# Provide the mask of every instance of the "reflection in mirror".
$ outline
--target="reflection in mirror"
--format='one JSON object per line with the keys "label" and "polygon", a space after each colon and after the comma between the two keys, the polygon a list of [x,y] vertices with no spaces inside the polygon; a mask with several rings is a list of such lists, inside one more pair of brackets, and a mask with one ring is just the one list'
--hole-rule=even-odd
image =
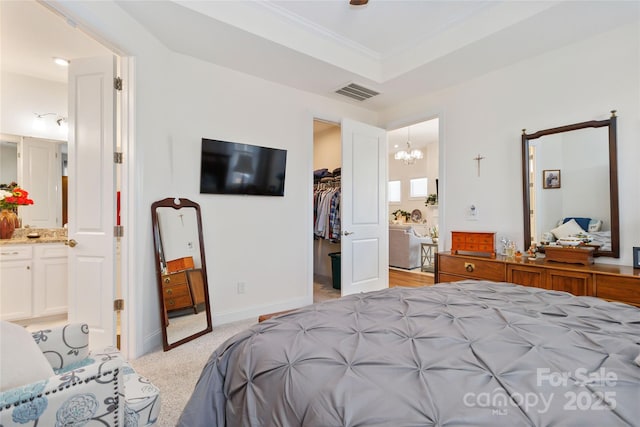
{"label": "reflection in mirror", "polygon": [[15,182],[30,192],[30,197],[38,202],[19,213],[24,226],[40,228],[54,228],[64,226],[67,222],[67,208],[66,191],[68,186],[67,175],[67,143],[63,141],[0,133],[0,183],[5,184]]}
{"label": "reflection in mirror", "polygon": [[163,322],[163,346],[165,351],[212,331],[212,323],[202,233],[202,224],[199,204],[187,199],[167,198],[153,203],[151,208],[156,260],[156,265],[161,314]]}
{"label": "reflection in mirror", "polygon": [[614,110],[610,119],[586,122],[543,130],[530,134],[523,130],[522,141],[523,145],[524,235],[525,249],[535,242],[543,245],[555,242],[560,237],[579,237],[585,244],[597,247],[596,256],[619,257],[619,233],[616,134],[616,118]]}

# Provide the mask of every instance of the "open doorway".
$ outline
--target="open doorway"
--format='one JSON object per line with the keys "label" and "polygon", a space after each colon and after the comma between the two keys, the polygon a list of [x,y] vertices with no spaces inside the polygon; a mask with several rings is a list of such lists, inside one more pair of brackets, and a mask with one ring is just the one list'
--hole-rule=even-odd
{"label": "open doorway", "polygon": [[[27,2],[2,2],[2,39],[13,49],[3,49],[2,54],[2,103],[13,107],[2,112],[3,132],[19,137],[22,141],[29,138],[61,145],[67,143],[66,123],[70,118],[69,99],[76,100],[69,92],[72,85],[68,82],[69,70],[82,58],[115,57],[112,51],[77,28],[70,25],[68,20],[46,4],[31,1]],[[56,176],[50,187],[55,188],[56,220],[53,224],[38,223],[33,217],[25,214],[25,221],[44,230],[40,235],[37,247],[50,249],[60,247],[57,274],[52,274],[44,268],[37,272],[38,259],[34,256],[34,267],[30,275],[34,289],[32,307],[21,316],[10,320],[40,328],[46,327],[55,322],[71,321],[72,292],[68,286],[73,275],[67,272],[75,240],[67,240],[78,217],[69,210],[67,221],[63,201],[64,191],[60,190],[60,176]],[[73,199],[90,206],[105,206],[87,200],[72,188],[80,181],[96,183],[95,177],[104,170],[85,166],[69,178],[69,200]],[[55,277],[60,283],[60,292],[53,292],[58,303],[55,314],[50,310],[37,310],[36,300],[43,299],[39,289],[43,288],[41,276],[46,278]],[[18,184],[27,185],[33,196],[36,206],[45,206],[45,198],[35,190],[49,185],[36,186],[23,176],[17,175]],[[122,185],[120,176],[106,192],[115,203],[116,185]],[[109,314],[113,313],[113,301],[103,297],[103,306],[109,309]],[[115,271],[117,258],[110,257],[107,268]],[[62,170],[79,166],[80,162],[70,160]],[[78,298],[74,306],[87,306],[86,300]],[[55,152],[58,164],[66,150],[61,150]],[[113,165],[113,153],[116,149],[111,149],[107,157]],[[89,322],[86,316],[80,316],[77,321]],[[112,242],[114,231],[112,225],[109,229]],[[112,214],[111,209],[104,209],[105,215]],[[37,46],[28,43],[33,40],[38,40]],[[109,345],[113,345],[113,337],[109,336]],[[53,293],[47,284],[47,294]],[[61,60],[54,64],[53,57]],[[115,252],[108,248],[109,253]]]}
{"label": "open doorway", "polygon": [[341,297],[340,278],[340,260],[341,250],[339,226],[342,152],[341,148],[341,124],[314,119],[313,164],[314,181],[313,196],[313,224],[313,281],[314,303]]}
{"label": "open doorway", "polygon": [[438,201],[440,197],[439,174],[439,118],[427,120],[401,127],[388,132],[389,151],[388,165],[389,177],[389,238],[390,252],[389,257],[390,275],[394,271],[422,274],[433,278],[435,255],[437,251],[439,222]]}

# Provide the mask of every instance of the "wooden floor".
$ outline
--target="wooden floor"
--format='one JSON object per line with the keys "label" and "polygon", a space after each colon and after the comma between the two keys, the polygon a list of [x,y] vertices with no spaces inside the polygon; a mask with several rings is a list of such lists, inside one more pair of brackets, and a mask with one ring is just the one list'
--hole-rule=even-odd
{"label": "wooden floor", "polygon": [[401,286],[410,287],[419,287],[434,284],[434,277],[430,275],[398,270],[389,268],[389,287]]}

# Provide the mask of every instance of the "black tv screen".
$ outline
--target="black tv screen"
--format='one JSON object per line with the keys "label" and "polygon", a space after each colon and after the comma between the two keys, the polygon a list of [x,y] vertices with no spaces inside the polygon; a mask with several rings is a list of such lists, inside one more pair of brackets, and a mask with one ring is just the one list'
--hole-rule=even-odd
{"label": "black tv screen", "polygon": [[201,156],[200,193],[213,194],[228,194],[251,195],[284,196],[285,173],[286,163],[286,150],[218,140],[202,138]]}

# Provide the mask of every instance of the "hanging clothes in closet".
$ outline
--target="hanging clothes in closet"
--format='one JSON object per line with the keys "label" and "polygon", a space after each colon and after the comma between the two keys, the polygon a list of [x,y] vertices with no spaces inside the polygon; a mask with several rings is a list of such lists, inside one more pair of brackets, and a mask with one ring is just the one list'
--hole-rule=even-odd
{"label": "hanging clothes in closet", "polygon": [[333,242],[339,242],[341,234],[340,213],[340,184],[339,177],[335,178],[323,178],[319,183],[315,184],[314,193],[314,237],[321,238],[327,239]]}

